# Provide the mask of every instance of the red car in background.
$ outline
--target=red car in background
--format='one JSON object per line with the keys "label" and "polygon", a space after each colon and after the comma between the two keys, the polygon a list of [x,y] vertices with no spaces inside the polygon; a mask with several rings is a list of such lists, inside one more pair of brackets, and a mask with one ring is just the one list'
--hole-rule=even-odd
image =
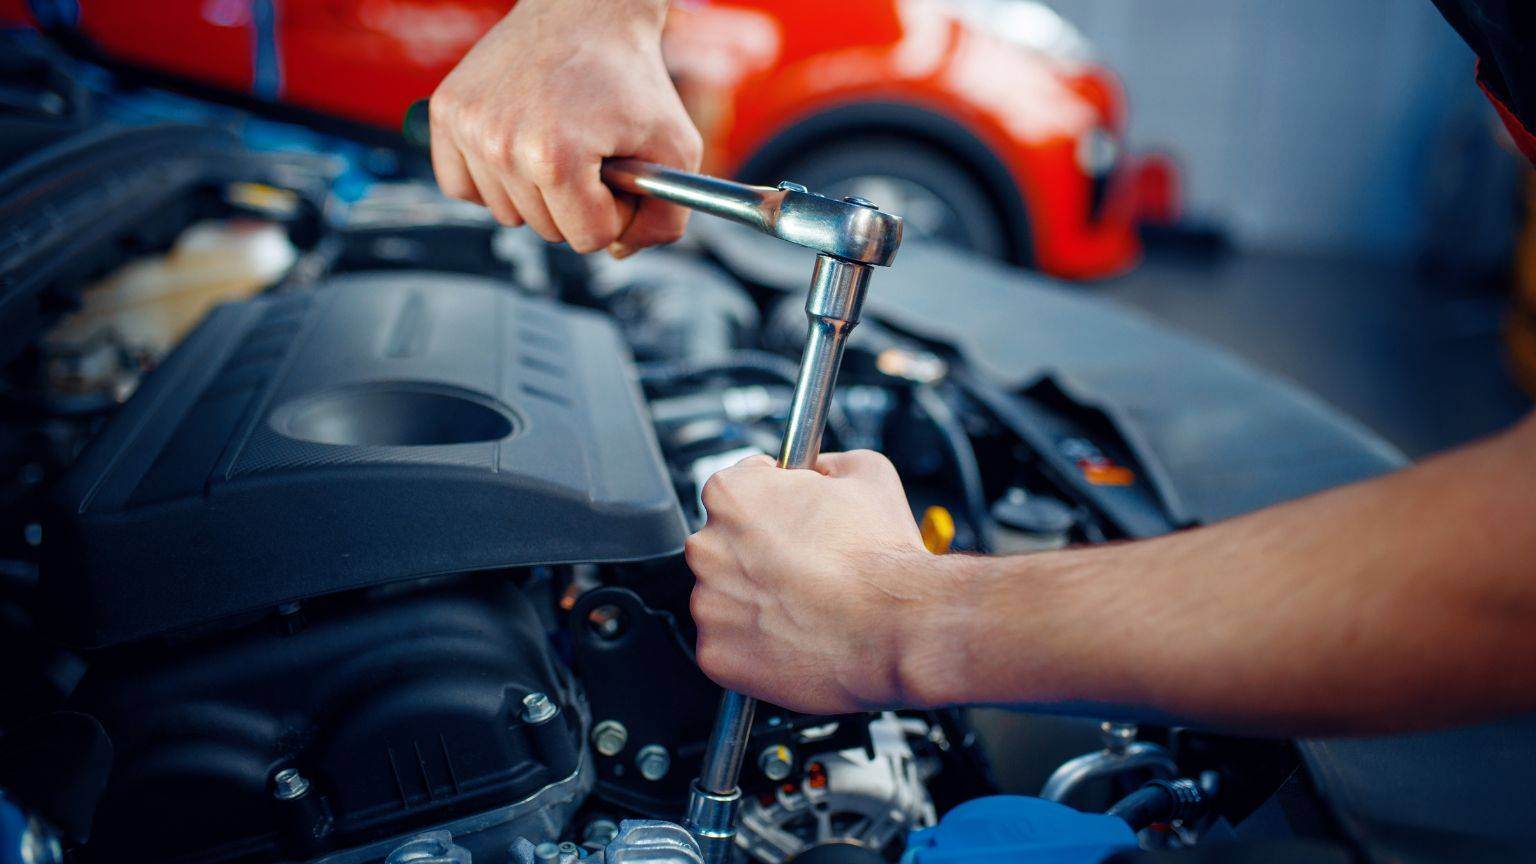
{"label": "red car in background", "polygon": [[[1167,217],[1173,196],[1160,165],[1135,165],[1123,148],[1124,98],[1114,75],[1091,60],[1081,36],[1046,6],[1027,0],[676,0],[663,46],[677,85],[706,142],[706,172],[763,182],[791,179],[830,195],[862,195],[907,218],[909,236],[931,236],[1067,278],[1101,277],[1129,268],[1138,257],[1137,223],[1151,209]],[[500,0],[33,0],[33,11],[41,24],[69,29],[115,60],[284,104],[381,127],[397,128],[409,104],[425,96],[511,4]]]}

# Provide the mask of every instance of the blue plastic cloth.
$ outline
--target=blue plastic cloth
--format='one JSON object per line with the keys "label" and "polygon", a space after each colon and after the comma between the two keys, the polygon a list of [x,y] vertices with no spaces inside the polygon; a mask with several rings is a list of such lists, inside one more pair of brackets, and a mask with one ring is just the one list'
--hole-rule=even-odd
{"label": "blue plastic cloth", "polygon": [[1137,848],[1136,835],[1119,817],[1080,812],[1059,803],[1022,796],[993,796],[969,801],[953,809],[936,826],[912,833],[902,864],[976,864],[1001,861],[1026,861],[1032,864],[1096,864],[1117,851]]}

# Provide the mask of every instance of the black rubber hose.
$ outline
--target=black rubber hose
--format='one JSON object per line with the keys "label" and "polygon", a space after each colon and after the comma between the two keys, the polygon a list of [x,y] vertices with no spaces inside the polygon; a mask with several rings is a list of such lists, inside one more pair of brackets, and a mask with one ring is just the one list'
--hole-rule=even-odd
{"label": "black rubber hose", "polygon": [[959,418],[942,396],[931,386],[914,387],[914,402],[928,417],[940,434],[950,452],[954,467],[961,486],[970,520],[976,532],[978,552],[989,552],[995,548],[996,524],[986,500],[980,468],[974,450]]}
{"label": "black rubber hose", "polygon": [[1157,780],[1151,781],[1112,806],[1106,813],[1122,818],[1134,831],[1139,831],[1153,824],[1195,819],[1205,814],[1209,807],[1210,797],[1191,779],[1179,779],[1174,781]]}

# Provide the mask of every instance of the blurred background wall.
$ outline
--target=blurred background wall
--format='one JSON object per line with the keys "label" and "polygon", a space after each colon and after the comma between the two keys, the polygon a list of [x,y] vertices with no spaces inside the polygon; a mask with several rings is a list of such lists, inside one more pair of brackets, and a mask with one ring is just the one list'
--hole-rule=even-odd
{"label": "blurred background wall", "polygon": [[1492,116],[1473,80],[1473,56],[1428,0],[1050,0],[1050,5],[1082,30],[1128,88],[1132,148],[1161,148],[1178,156],[1184,173],[1186,213],[1192,220],[1225,230],[1240,249],[1396,257],[1449,256],[1477,268],[1479,256],[1505,256],[1512,222],[1515,161],[1502,154],[1489,130]]}

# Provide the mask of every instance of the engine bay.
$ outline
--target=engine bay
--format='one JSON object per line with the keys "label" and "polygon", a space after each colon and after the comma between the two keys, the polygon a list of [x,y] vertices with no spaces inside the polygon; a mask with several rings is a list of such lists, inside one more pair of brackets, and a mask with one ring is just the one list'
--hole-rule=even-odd
{"label": "engine bay", "polygon": [[[804,321],[803,299],[750,279],[711,252],[706,241],[621,262],[584,257],[499,228],[482,211],[442,199],[425,182],[379,183],[364,198],[341,206],[329,192],[335,169],[323,159],[257,154],[207,130],[160,128],[98,133],[35,157],[29,173],[6,174],[6,201],[38,204],[47,184],[58,233],[11,257],[5,316],[26,336],[7,348],[3,440],[6,692],[1,786],[51,827],[72,861],[269,862],[568,861],[601,853],[613,861],[669,849],[665,823],[680,819],[721,691],[697,669],[682,541],[703,519],[702,484],[716,471],[755,453],[773,453],[783,432]],[[1019,553],[1160,534],[1186,522],[1108,413],[1076,399],[1049,377],[1015,389],[990,380],[953,347],[868,318],[849,346],[827,427],[826,450],[873,449],[897,465],[933,554]],[[997,788],[990,753],[963,709],[809,717],[764,704],[751,729],[736,846],[740,861],[948,860],[943,833],[912,834]],[[1104,722],[1102,747],[1058,767],[1040,794],[1052,804],[1099,812],[1149,781],[1179,784],[1202,803],[1175,818],[1133,826],[1147,849],[1182,848],[1232,831],[1299,770],[1291,743]],[[233,242],[260,263],[229,288],[195,296],[167,276],[201,243]],[[1137,841],[1125,822],[1042,829],[1014,852],[1075,843],[1085,850]],[[142,214],[111,229],[90,218],[116,199]],[[68,183],[47,172],[49,152],[71,158]]]}

